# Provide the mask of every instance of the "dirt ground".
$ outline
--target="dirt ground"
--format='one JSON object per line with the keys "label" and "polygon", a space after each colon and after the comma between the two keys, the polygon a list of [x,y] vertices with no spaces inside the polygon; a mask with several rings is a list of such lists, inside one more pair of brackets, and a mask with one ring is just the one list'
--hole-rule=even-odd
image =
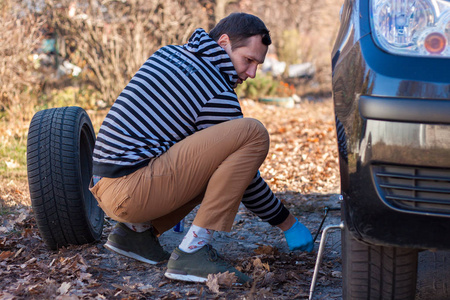
{"label": "dirt ground", "polygon": [[[319,234],[313,253],[289,252],[281,231],[265,223],[241,207],[231,233],[216,233],[213,245],[220,254],[254,279],[252,286],[228,286],[224,282],[218,285],[213,279],[206,284],[194,284],[168,280],[164,276],[165,264],[153,266],[120,256],[105,249],[103,245],[114,224],[111,219],[106,218],[101,241],[90,245],[72,246],[55,251],[49,250],[41,240],[33,215],[26,182],[15,178],[0,178],[0,299],[308,299],[320,238]],[[324,207],[339,207],[338,199],[339,181],[333,112],[330,99],[311,102],[303,101],[292,108],[266,106],[253,101],[242,102],[244,114],[261,120],[268,128],[271,138],[271,150],[261,169],[261,173],[278,197],[315,235],[324,215]],[[320,268],[314,299],[341,299],[340,233],[336,232],[329,236]],[[160,242],[166,250],[172,251],[181,241],[183,234],[169,231],[161,235]],[[324,225],[340,223],[339,211],[330,211]],[[195,210],[185,218],[185,232],[190,225],[195,214]]]}
{"label": "dirt ground", "polygon": [[[308,299],[311,282],[320,238],[319,234],[313,253],[293,252],[289,251],[280,230],[261,221],[241,207],[235,221],[234,229],[229,233],[216,233],[213,245],[221,254],[239,268],[254,278],[254,284],[250,286],[230,286],[220,285],[218,290],[209,288],[207,284],[197,284],[172,281],[164,277],[165,264],[153,266],[118,255],[105,249],[103,245],[115,221],[107,218],[102,239],[98,243],[80,246],[72,246],[51,252],[40,240],[32,215],[27,213],[28,208],[24,207],[16,217],[27,216],[16,223],[16,228],[23,233],[13,236],[3,237],[0,241],[1,256],[0,267],[0,299],[7,299],[251,299]],[[336,233],[329,236],[321,265],[314,299],[341,299],[341,269],[339,256],[340,236]],[[323,210],[324,206],[338,207],[338,196],[334,194],[322,195],[307,200],[295,194],[279,194],[279,198],[288,197],[290,202],[289,207],[312,232],[314,236],[324,215]],[[184,234],[171,231],[163,234],[160,239],[161,243],[166,250],[171,251],[178,245]],[[329,212],[324,225],[339,223],[339,212]],[[185,231],[190,227],[195,211],[185,218]]]}

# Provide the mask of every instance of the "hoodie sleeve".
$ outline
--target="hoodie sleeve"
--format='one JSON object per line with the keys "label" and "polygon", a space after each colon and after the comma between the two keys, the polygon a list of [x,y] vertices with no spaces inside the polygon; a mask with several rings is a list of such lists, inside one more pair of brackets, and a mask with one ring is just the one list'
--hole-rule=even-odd
{"label": "hoodie sleeve", "polygon": [[272,225],[277,225],[283,222],[288,217],[289,213],[288,209],[281,202],[274,194],[268,185],[263,179],[260,175],[259,170],[256,175],[244,194],[242,202],[247,208],[261,218],[262,220],[267,222]]}
{"label": "hoodie sleeve", "polygon": [[204,129],[216,124],[235,119],[242,118],[243,116],[239,102],[237,99],[236,95],[232,92],[227,91],[220,94],[209,100],[203,107],[198,116],[196,120],[196,125],[199,130]]}

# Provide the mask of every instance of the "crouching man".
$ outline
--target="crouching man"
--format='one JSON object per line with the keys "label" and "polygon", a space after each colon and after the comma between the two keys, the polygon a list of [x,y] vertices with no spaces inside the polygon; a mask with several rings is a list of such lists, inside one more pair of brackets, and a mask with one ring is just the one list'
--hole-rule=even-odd
{"label": "crouching man", "polygon": [[[243,117],[234,88],[249,78],[254,78],[258,65],[263,63],[271,40],[268,29],[258,17],[243,13],[234,13],[221,20],[209,33],[197,28],[186,45],[162,47],[146,61],[117,98],[101,126],[95,146],[91,191],[106,214],[119,222],[108,237],[105,247],[120,254],[151,264],[168,260],[166,278],[204,283],[209,273],[234,272],[241,284],[251,279],[237,270],[219,256],[211,244],[215,231],[230,231],[241,201],[251,211],[270,224],[278,227],[283,231],[290,250],[312,251],[313,243],[309,230],[295,218],[273,193],[257,171],[269,152],[269,134],[258,120]],[[170,254],[161,247],[157,237],[170,229],[199,204],[199,208],[192,225],[179,246]]]}

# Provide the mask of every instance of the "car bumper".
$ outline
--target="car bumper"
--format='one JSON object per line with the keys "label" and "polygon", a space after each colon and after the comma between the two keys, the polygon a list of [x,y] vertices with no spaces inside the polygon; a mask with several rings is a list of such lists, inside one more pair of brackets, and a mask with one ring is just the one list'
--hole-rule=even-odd
{"label": "car bumper", "polygon": [[444,234],[450,230],[450,125],[442,125],[374,120],[368,119],[365,122],[365,130],[360,142],[359,156],[353,171],[348,174],[349,186],[345,194],[344,209],[345,221],[352,229],[356,237],[374,244],[418,248],[427,248],[450,249],[450,240],[446,239]]}
{"label": "car bumper", "polygon": [[345,149],[340,149],[341,182],[343,198],[343,218],[351,233],[357,238],[373,244],[391,246],[431,249],[450,249],[450,241],[444,237],[450,228],[450,72],[450,60],[426,58],[421,59],[391,55],[377,48],[369,34],[359,40],[345,56],[340,58],[333,71],[333,89],[336,117],[342,123],[345,139]]}

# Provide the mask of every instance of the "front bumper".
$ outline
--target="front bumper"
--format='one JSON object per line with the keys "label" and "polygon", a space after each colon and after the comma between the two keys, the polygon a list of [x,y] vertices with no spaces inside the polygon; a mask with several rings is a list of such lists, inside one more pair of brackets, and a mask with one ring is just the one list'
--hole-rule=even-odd
{"label": "front bumper", "polygon": [[375,244],[403,247],[450,249],[450,240],[445,238],[450,229],[450,125],[385,121],[366,119],[363,134],[360,140],[357,160],[349,159],[350,169],[347,189],[344,193],[344,218],[346,223],[357,238]]}
{"label": "front bumper", "polygon": [[426,58],[421,59],[391,55],[377,48],[369,34],[357,41],[345,54],[339,57],[333,71],[333,95],[337,120],[341,125],[345,142],[340,141],[340,152],[341,188],[343,196],[343,218],[351,233],[358,239],[377,245],[427,249],[450,249],[450,240],[445,238],[450,229],[450,71],[450,60]]}

